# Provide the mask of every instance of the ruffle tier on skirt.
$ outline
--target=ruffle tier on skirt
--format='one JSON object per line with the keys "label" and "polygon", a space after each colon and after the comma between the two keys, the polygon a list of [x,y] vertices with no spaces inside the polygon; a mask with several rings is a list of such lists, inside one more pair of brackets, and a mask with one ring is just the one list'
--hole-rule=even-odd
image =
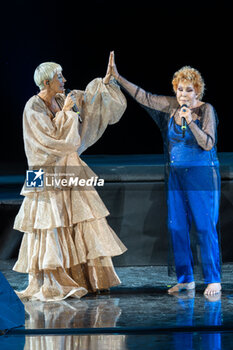
{"label": "ruffle tier on skirt", "polygon": [[[35,299],[44,301],[55,300],[61,300],[71,296],[79,298],[88,293],[98,290],[107,289],[121,283],[112,264],[111,257],[123,254],[127,249],[108,224],[105,217],[108,212],[96,191],[79,192],[63,191],[51,191],[42,193],[35,193],[25,198],[15,221],[14,229],[25,232],[22,241],[17,262],[13,269],[18,272],[29,273],[29,285],[23,292],[16,292],[20,298]],[[81,221],[74,223],[77,219]],[[72,215],[75,210],[76,215]]]}

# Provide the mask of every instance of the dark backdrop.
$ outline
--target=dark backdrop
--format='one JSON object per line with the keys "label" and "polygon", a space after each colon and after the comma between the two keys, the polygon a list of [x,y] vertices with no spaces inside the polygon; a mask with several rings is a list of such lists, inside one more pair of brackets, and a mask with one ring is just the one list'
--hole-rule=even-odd
{"label": "dark backdrop", "polygon": [[[207,87],[204,100],[214,105],[220,118],[218,148],[220,152],[233,151],[230,121],[232,117],[231,106],[232,79],[231,34],[231,14],[229,5],[222,1],[151,1],[145,0],[138,2],[129,0],[105,1],[63,1],[42,1],[6,1],[2,3],[0,27],[1,33],[1,52],[0,56],[1,84],[1,161],[8,162],[25,162],[22,137],[22,111],[27,100],[38,91],[33,81],[33,74],[37,65],[45,61],[54,61],[63,65],[63,73],[67,80],[66,87],[83,89],[94,77],[104,77],[110,50],[115,50],[118,71],[129,80],[154,93],[172,95],[171,81],[173,73],[184,65],[191,65],[202,72]],[[109,127],[101,139],[96,144],[86,151],[86,154],[113,154],[162,153],[162,144],[160,134],[155,124],[146,113],[128,96],[128,107],[121,121],[117,124]]]}

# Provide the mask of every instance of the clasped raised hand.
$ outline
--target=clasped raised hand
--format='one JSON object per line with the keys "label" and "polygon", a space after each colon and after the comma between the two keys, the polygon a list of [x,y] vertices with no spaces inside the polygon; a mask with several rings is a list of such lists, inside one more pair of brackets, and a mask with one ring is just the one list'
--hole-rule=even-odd
{"label": "clasped raised hand", "polygon": [[107,70],[106,75],[103,80],[104,84],[108,84],[111,77],[112,76],[117,80],[119,76],[119,74],[117,70],[115,62],[115,58],[114,51],[111,51],[109,56],[109,60]]}

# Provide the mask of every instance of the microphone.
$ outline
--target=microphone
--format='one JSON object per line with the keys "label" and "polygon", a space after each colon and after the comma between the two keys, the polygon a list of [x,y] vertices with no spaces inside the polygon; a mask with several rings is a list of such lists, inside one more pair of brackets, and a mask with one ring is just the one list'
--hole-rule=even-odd
{"label": "microphone", "polygon": [[[187,130],[187,125],[186,120],[183,116],[182,119],[182,123],[181,127],[182,131],[182,136],[184,139],[186,128]],[[186,112],[186,108],[187,108],[189,107],[185,104],[184,103],[181,107],[181,111]]]}
{"label": "microphone", "polygon": [[[80,115],[80,112],[76,104],[75,103],[73,107],[72,108],[72,109],[76,114],[77,112],[78,118],[80,123],[82,123],[82,119]],[[65,95],[67,96],[71,91],[70,89],[65,89]]]}

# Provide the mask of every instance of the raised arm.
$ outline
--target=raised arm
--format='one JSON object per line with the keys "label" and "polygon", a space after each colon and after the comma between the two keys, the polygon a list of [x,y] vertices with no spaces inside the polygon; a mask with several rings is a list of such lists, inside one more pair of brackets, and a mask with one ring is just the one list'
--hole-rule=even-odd
{"label": "raised arm", "polygon": [[171,109],[177,106],[177,102],[175,98],[175,97],[162,96],[149,93],[144,90],[138,86],[130,82],[123,77],[119,74],[115,63],[115,58],[113,50],[110,55],[110,62],[112,69],[112,74],[113,76],[117,81],[135,100],[142,105],[161,112],[169,113]]}

